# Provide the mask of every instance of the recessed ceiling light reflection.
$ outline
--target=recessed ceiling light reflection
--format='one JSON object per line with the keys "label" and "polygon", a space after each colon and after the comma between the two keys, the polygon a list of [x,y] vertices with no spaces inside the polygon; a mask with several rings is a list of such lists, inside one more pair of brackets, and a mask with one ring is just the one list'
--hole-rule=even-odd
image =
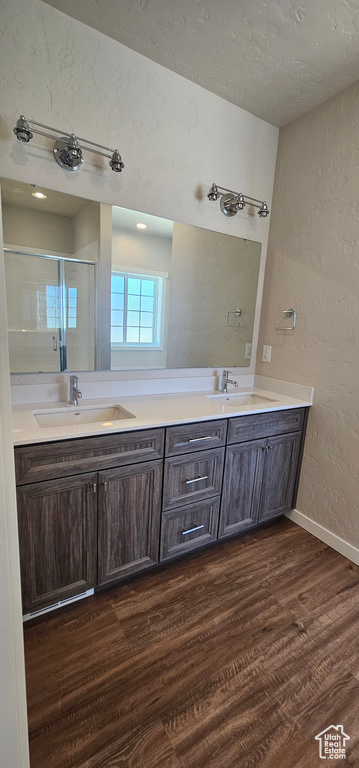
{"label": "recessed ceiling light reflection", "polygon": [[38,192],[34,192],[33,191],[32,196],[38,199],[46,199],[47,197],[47,195],[39,191]]}
{"label": "recessed ceiling light reflection", "polygon": [[147,228],[147,225],[145,223],[139,222],[141,223],[137,223],[136,226],[139,229],[143,229],[143,230]]}

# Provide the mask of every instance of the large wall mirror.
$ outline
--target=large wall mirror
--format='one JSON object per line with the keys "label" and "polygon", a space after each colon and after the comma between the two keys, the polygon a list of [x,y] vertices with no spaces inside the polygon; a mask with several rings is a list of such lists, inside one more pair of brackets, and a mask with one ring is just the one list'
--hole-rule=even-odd
{"label": "large wall mirror", "polygon": [[4,250],[11,373],[108,369],[117,370],[249,366],[250,360],[261,253],[260,243],[116,207],[112,207],[73,196],[3,179],[1,183]]}

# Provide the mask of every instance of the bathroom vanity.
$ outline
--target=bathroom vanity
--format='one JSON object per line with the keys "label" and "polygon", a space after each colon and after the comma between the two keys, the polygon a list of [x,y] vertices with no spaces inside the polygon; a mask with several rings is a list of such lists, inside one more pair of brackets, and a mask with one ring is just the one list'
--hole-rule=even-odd
{"label": "bathroom vanity", "polygon": [[[61,439],[55,440],[56,428],[44,428],[32,433],[33,442],[26,444],[26,434],[15,448],[21,568],[24,614],[30,614],[95,587],[109,584],[203,546],[250,529],[285,513],[295,505],[309,402],[294,408],[292,397],[273,402],[243,406],[233,407],[229,398],[224,402],[196,392],[193,396],[153,398],[151,412],[154,428],[142,428],[146,398],[124,398],[136,415],[115,431],[113,427],[90,425],[71,427],[82,435],[64,439],[67,427],[62,428]],[[169,406],[176,415],[169,419]],[[199,417],[194,418],[195,403]]]}
{"label": "bathroom vanity", "polygon": [[[213,231],[98,202],[45,190],[46,202],[40,217],[31,185],[1,179],[10,359],[14,408],[13,415],[23,601],[25,615],[36,613],[228,536],[235,535],[281,515],[295,504],[310,388],[276,381],[277,391],[254,374],[265,259],[260,232],[258,242],[226,232]],[[215,393],[220,369],[231,362],[236,392]],[[49,242],[47,211],[59,214]],[[69,370],[74,381],[68,394]],[[136,226],[146,220],[146,233]],[[78,375],[84,400],[79,398]]]}

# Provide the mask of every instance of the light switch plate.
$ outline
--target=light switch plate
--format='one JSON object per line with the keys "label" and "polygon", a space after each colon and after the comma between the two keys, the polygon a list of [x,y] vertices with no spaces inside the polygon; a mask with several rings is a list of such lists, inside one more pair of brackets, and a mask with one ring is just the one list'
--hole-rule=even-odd
{"label": "light switch plate", "polygon": [[265,362],[269,362],[271,361],[271,357],[272,347],[268,345],[263,345],[262,361]]}

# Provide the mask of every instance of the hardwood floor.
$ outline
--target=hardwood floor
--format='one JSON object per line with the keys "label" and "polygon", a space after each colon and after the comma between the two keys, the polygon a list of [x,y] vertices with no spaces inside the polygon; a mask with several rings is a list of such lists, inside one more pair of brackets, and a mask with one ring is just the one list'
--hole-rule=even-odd
{"label": "hardwood floor", "polygon": [[166,570],[152,572],[81,602],[25,628],[25,637],[31,768],[256,768],[318,768],[323,765],[314,736],[331,725],[342,724],[349,737],[344,765],[359,766],[359,568],[285,518],[272,526],[224,543],[176,563]]}

